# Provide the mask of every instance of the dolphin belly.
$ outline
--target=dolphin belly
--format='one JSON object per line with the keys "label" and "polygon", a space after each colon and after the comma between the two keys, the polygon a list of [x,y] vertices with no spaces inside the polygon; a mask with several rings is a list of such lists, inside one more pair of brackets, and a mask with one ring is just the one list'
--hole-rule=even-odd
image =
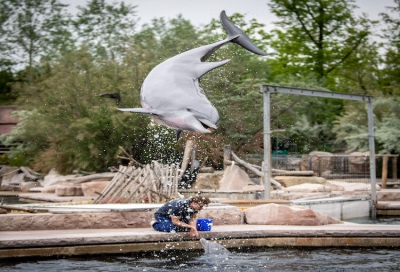
{"label": "dolphin belly", "polygon": [[183,110],[184,111],[176,111],[166,112],[161,115],[151,115],[152,119],[160,124],[176,130],[182,130],[198,132],[204,133],[208,133],[212,132],[212,130],[217,128],[216,125],[205,123],[207,122],[202,122],[202,120],[191,113],[191,112]]}

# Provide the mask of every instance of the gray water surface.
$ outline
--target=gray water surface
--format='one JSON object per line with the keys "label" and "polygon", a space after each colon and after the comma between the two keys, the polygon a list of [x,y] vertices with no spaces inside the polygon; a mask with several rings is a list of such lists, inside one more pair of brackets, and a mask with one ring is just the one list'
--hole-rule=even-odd
{"label": "gray water surface", "polygon": [[162,254],[156,253],[145,256],[129,255],[100,256],[80,258],[67,258],[40,260],[18,260],[0,263],[0,271],[84,271],[203,271],[320,271],[400,271],[400,253],[399,249],[375,248],[325,248],[299,249],[267,248],[244,249],[240,252],[233,252],[228,256],[220,256],[206,255],[201,251],[187,252],[171,252]]}

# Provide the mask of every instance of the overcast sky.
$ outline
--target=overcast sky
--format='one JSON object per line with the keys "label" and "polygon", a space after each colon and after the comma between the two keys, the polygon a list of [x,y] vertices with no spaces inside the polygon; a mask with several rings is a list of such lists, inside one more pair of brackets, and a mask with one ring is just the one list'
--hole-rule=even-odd
{"label": "overcast sky", "polygon": [[[175,18],[178,14],[182,14],[183,18],[190,20],[193,25],[198,26],[209,23],[212,18],[219,18],[220,11],[225,10],[228,16],[236,12],[245,14],[247,19],[255,18],[257,21],[266,25],[267,29],[272,28],[272,23],[277,19],[271,13],[267,4],[270,0],[126,0],[123,2],[138,6],[136,7],[137,15],[140,19],[139,24],[151,22],[151,19],[163,17],[167,19]],[[384,7],[391,6],[395,6],[394,0],[356,0],[356,3],[359,7],[358,14],[367,13],[371,19],[379,19],[378,13],[388,11]],[[60,2],[70,5],[69,12],[76,12],[76,5],[85,5],[86,0],[60,0]],[[112,0],[106,0],[110,3],[115,2]]]}

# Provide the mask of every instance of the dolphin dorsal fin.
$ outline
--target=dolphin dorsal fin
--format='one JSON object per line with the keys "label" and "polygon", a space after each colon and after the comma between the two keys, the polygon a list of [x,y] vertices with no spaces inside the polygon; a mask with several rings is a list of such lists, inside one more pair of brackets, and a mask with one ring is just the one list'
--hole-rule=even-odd
{"label": "dolphin dorsal fin", "polygon": [[203,75],[210,71],[223,65],[224,65],[230,61],[230,59],[226,59],[228,60],[225,60],[217,62],[204,62],[198,63],[195,67],[195,71],[197,78],[199,78]]}

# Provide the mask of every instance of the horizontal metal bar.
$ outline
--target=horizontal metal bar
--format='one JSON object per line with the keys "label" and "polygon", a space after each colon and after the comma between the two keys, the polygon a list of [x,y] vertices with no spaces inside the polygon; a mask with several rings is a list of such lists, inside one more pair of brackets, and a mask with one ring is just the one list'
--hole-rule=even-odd
{"label": "horizontal metal bar", "polygon": [[342,99],[346,100],[367,101],[372,101],[373,97],[371,96],[351,94],[333,92],[316,90],[307,89],[303,89],[291,87],[278,86],[272,85],[261,85],[261,92],[279,93],[299,95],[319,97],[327,98]]}

